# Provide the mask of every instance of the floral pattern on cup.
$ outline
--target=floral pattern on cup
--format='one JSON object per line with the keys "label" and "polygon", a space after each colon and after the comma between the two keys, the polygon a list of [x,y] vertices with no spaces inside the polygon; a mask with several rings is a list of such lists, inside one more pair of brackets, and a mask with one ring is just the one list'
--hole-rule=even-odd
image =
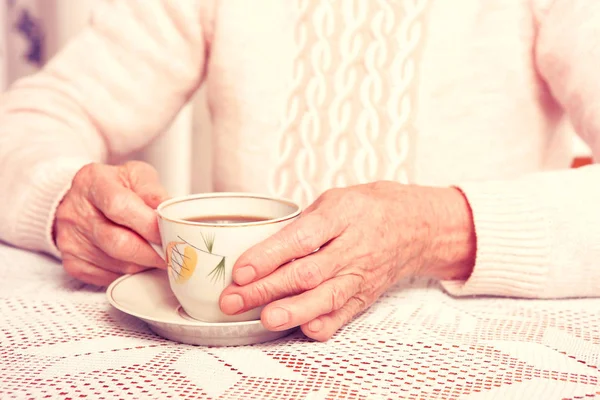
{"label": "floral pattern on cup", "polygon": [[218,254],[213,253],[215,238],[214,233],[204,233],[201,235],[205,249],[199,247],[178,236],[179,241],[169,242],[166,248],[166,255],[168,270],[174,282],[179,283],[184,283],[190,279],[197,267],[209,269],[211,271],[206,275],[214,283],[220,282],[225,283],[225,265],[226,257]]}

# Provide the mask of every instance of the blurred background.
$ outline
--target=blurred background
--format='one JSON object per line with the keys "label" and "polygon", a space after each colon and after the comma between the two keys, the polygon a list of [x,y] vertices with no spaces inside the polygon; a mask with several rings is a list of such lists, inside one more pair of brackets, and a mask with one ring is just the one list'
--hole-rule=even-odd
{"label": "blurred background", "polygon": [[[35,72],[75,34],[86,24],[94,0],[0,0],[0,80],[0,90],[4,90],[9,84],[20,77]],[[210,121],[207,110],[205,92],[202,89],[180,114],[163,135],[148,148],[131,157],[149,162],[157,168],[168,191],[173,195],[181,195],[212,190],[210,142],[211,138]],[[589,162],[589,151],[586,145],[573,135],[576,158],[574,162],[576,166]],[[565,130],[570,128],[565,124]]]}
{"label": "blurred background", "polygon": [[[4,90],[12,82],[21,77],[36,71],[74,35],[85,25],[95,0],[0,0],[0,70],[0,90]],[[205,93],[202,89],[161,137],[148,148],[138,154],[133,154],[131,158],[147,161],[158,169],[163,183],[172,196],[213,190],[210,169],[210,121],[207,110]],[[202,134],[192,134],[202,129]],[[195,174],[189,174],[192,169]]]}

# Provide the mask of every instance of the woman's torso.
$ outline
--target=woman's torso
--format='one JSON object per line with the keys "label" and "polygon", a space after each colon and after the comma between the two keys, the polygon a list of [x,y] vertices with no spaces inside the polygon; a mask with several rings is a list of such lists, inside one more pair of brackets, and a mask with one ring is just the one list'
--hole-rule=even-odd
{"label": "woman's torso", "polygon": [[385,179],[424,184],[444,185],[466,180],[512,178],[529,172],[566,166],[570,159],[570,137],[556,129],[560,113],[536,72],[534,61],[535,23],[528,0],[471,0],[351,1],[337,2],[325,1],[232,0],[218,3],[207,76],[212,122],[212,176],[215,190],[267,192],[289,197],[306,204],[328,188]]}

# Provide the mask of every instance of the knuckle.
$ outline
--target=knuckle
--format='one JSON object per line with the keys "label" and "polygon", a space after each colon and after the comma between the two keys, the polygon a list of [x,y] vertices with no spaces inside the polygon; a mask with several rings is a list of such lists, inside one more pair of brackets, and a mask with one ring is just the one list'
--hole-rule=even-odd
{"label": "knuckle", "polygon": [[344,291],[341,287],[337,285],[333,285],[331,288],[330,297],[330,302],[331,310],[333,311],[338,310],[344,306],[346,302]]}
{"label": "knuckle", "polygon": [[383,180],[379,180],[379,181],[370,182],[365,186],[374,191],[378,191],[390,189],[390,183],[392,183],[393,182]]}
{"label": "knuckle", "polygon": [[268,289],[267,285],[263,282],[257,281],[259,282],[254,283],[251,288],[248,294],[244,300],[248,303],[249,306],[254,306],[260,304],[265,304],[271,300],[271,295],[272,291]]}
{"label": "knuckle", "polygon": [[158,177],[158,173],[156,169],[149,164],[145,162],[137,160],[133,160],[127,162],[123,165],[126,171],[128,176],[132,176],[135,177],[139,175],[142,175],[153,178]]}
{"label": "knuckle", "polygon": [[297,247],[302,251],[307,253],[315,250],[318,245],[314,243],[314,236],[310,227],[315,225],[304,224],[304,225],[297,228],[294,233],[294,241]]}
{"label": "knuckle", "polygon": [[351,321],[359,310],[354,311],[350,308],[352,307],[345,307],[341,309],[339,309],[335,319],[336,329],[336,330],[339,329],[344,326]]}
{"label": "knuckle", "polygon": [[103,226],[94,236],[95,242],[94,244],[105,251],[110,255],[114,257],[114,256],[123,252],[123,247],[126,247],[126,239],[122,233],[122,232],[117,231],[111,226]]}
{"label": "knuckle", "polygon": [[369,290],[372,285],[373,278],[371,275],[373,274],[368,274],[363,271],[356,271],[348,273],[353,279],[353,283],[358,289],[360,294]]}
{"label": "knuckle", "polygon": [[314,261],[306,261],[308,262],[299,263],[293,271],[293,284],[297,289],[304,290],[309,290],[314,288],[323,282],[323,278],[320,266]]}
{"label": "knuckle", "polygon": [[125,260],[133,260],[139,254],[140,248],[140,243],[134,240],[130,240],[129,236],[124,232],[114,232],[108,236],[108,240],[104,243],[109,247],[107,247],[113,255],[114,258]]}
{"label": "knuckle", "polygon": [[[356,296],[353,298],[357,306],[357,311],[359,312],[366,309],[367,308],[369,304],[366,299],[365,299],[361,296]],[[354,315],[350,315],[349,318],[352,318],[353,316]],[[347,322],[349,319],[346,321]]]}
{"label": "knuckle", "polygon": [[119,249],[124,258],[130,260],[134,260],[140,257],[142,249],[143,244],[137,240],[129,240],[129,234],[120,234],[119,243]]}
{"label": "knuckle", "polygon": [[347,190],[341,197],[341,206],[349,210],[356,209],[361,206],[365,203],[367,199],[367,195],[366,195],[359,191],[355,190]]}
{"label": "knuckle", "polygon": [[132,161],[127,161],[124,165],[125,168],[131,171],[142,170],[148,170],[153,171],[154,169],[147,163],[142,161],[136,160],[130,160]]}
{"label": "knuckle", "polygon": [[332,188],[327,190],[320,196],[320,200],[324,201],[328,201],[333,200],[338,198],[342,190],[339,188]]}
{"label": "knuckle", "polygon": [[97,176],[100,175],[102,170],[104,166],[98,163],[90,163],[83,166],[75,175],[73,179],[73,186],[77,188],[85,188],[89,187],[92,182],[95,181]]}
{"label": "knuckle", "polygon": [[72,182],[72,185],[70,190],[87,185],[87,181],[89,181],[90,180],[86,177],[89,175],[89,168],[91,168],[87,165],[83,167],[74,175]]}
{"label": "knuckle", "polygon": [[136,169],[143,168],[147,165],[145,162],[137,160],[130,160],[123,164],[126,169],[134,170]]}
{"label": "knuckle", "polygon": [[106,203],[104,208],[105,212],[109,218],[111,217],[120,216],[126,213],[128,209],[130,201],[128,195],[121,193],[116,193],[111,196],[106,196]]}
{"label": "knuckle", "polygon": [[92,175],[96,174],[101,171],[106,166],[104,165],[96,162],[92,162],[83,167]]}
{"label": "knuckle", "polygon": [[95,163],[89,163],[80,168],[75,175],[74,179],[76,180],[80,180],[92,174],[97,168],[97,164]]}

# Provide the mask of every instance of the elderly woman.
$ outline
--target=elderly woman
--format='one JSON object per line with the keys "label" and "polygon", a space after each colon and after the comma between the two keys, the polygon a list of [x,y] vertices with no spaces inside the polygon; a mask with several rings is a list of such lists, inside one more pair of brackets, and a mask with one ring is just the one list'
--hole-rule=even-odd
{"label": "elderly woman", "polygon": [[40,72],[15,84],[0,100],[0,239],[14,245],[59,256],[67,272],[85,282],[104,286],[120,275],[163,265],[146,241],[159,241],[154,209],[167,196],[151,166],[137,162],[114,166],[108,163],[141,148],[154,139],[200,86],[207,85],[214,129],[215,191],[252,191],[286,196],[308,206],[298,220],[242,256],[233,270],[234,283],[221,295],[221,310],[232,315],[268,302],[261,316],[266,327],[275,330],[298,326],[313,339],[325,340],[400,279],[411,276],[436,277],[454,295],[481,294],[532,297],[592,296],[600,293],[600,213],[599,166],[570,170],[570,138],[556,128],[565,114],[596,154],[600,153],[600,3],[594,0],[394,1],[368,1],[190,0],[100,1],[87,27]]}

